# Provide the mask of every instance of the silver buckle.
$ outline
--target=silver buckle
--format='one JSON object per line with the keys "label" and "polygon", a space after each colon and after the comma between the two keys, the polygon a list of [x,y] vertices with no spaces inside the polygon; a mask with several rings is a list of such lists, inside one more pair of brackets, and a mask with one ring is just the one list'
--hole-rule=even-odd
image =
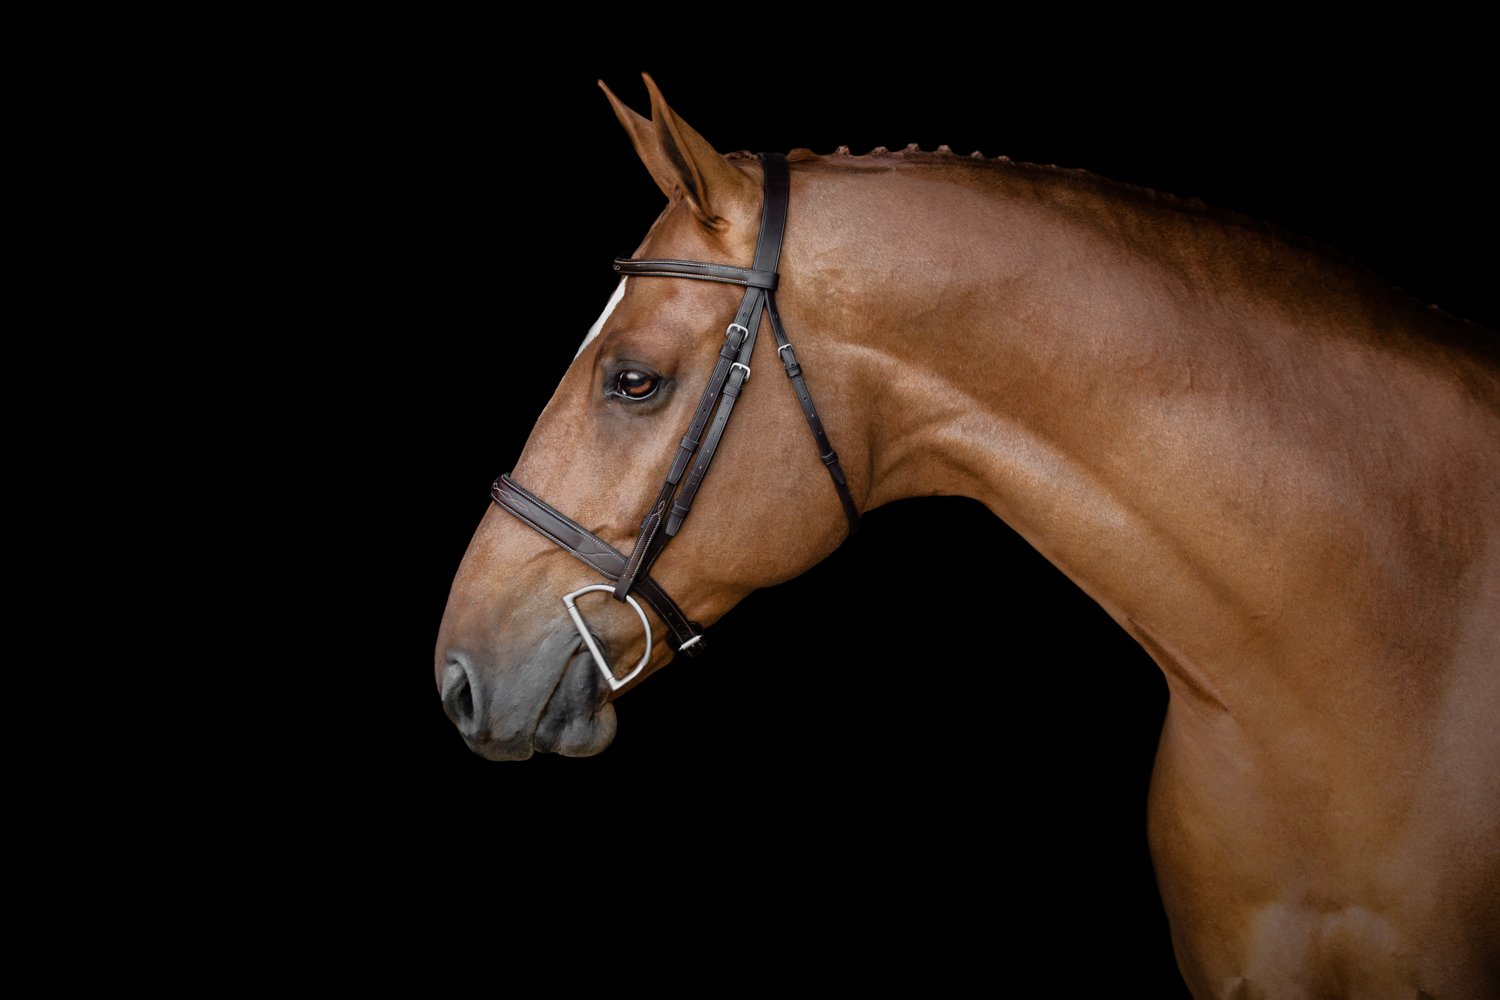
{"label": "silver buckle", "polygon": [[735,329],[742,330],[742,335],[740,343],[743,344],[744,340],[748,338],[750,330],[746,327],[737,323],[730,323],[726,330],[726,336]]}
{"label": "silver buckle", "polygon": [[745,369],[746,375],[742,384],[748,383],[751,373],[750,367],[740,362],[733,362],[731,365],[731,373],[735,367]]}
{"label": "silver buckle", "polygon": [[590,585],[565,595],[562,599],[575,626],[587,647],[597,667],[613,692],[617,692],[640,674],[649,661],[653,646],[652,630],[648,619],[640,605],[633,597],[627,594],[624,600],[638,613],[645,632],[646,644],[645,651],[639,663],[624,678],[616,679],[613,672],[600,651],[575,604],[575,599],[583,594],[591,592],[604,592],[613,593],[615,587],[603,585]]}
{"label": "silver buckle", "polygon": [[777,352],[779,358],[782,352],[788,350],[792,349],[793,345],[789,342],[788,343],[779,347]]}

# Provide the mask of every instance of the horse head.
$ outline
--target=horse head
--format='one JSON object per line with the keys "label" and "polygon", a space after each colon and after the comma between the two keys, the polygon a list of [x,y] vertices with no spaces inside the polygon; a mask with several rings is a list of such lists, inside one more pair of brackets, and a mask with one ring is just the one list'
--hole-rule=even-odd
{"label": "horse head", "polygon": [[[445,711],[474,751],[490,759],[526,759],[537,749],[575,756],[596,754],[610,744],[617,727],[613,697],[663,666],[683,644],[654,608],[610,599],[614,576],[559,546],[555,534],[580,529],[590,546],[630,555],[689,429],[716,392],[715,378],[728,374],[736,392],[756,364],[780,359],[792,373],[794,358],[746,332],[745,363],[726,361],[726,326],[744,306],[745,287],[713,281],[662,280],[628,269],[540,416],[507,483],[497,482],[497,499],[478,527],[453,583],[436,647],[435,672]],[[698,501],[648,575],[694,623],[711,624],[752,591],[794,577],[829,554],[846,537],[846,517],[792,390],[767,374],[737,400]],[[672,111],[648,76],[652,118],[646,120],[603,88],[641,159],[669,202],[636,252],[636,257],[747,266],[756,252],[763,206],[763,165],[754,158],[722,156]],[[853,396],[838,385],[833,345],[820,343],[812,324],[792,322],[812,336],[796,345],[804,363],[822,372],[826,416],[834,427]],[[818,254],[808,237],[787,235],[783,270],[802,270],[780,295],[789,315],[816,288],[809,264]],[[539,506],[555,512],[548,523],[522,520]],[[758,307],[750,327],[763,322]]]}

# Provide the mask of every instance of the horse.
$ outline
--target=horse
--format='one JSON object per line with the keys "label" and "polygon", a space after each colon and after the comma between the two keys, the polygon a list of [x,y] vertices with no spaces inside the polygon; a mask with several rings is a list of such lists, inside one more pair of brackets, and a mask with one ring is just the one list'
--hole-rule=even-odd
{"label": "horse", "polygon": [[[1500,347],[1492,333],[1412,301],[1340,256],[1255,221],[1079,172],[912,149],[855,156],[843,148],[828,156],[797,149],[786,157],[791,208],[776,273],[773,293],[856,513],[912,496],[959,495],[979,500],[1099,603],[1160,667],[1171,695],[1148,798],[1148,836],[1179,965],[1194,996],[1500,996],[1500,464]],[[615,700],[663,666],[691,639],[751,592],[799,576],[842,544],[853,521],[794,394],[778,386],[743,388],[693,510],[665,549],[644,544],[660,485],[724,366],[723,326],[750,287],[625,270],[474,535],[453,582],[435,650],[434,676],[444,708],[472,750],[492,760],[601,753],[616,733]],[[770,198],[769,159],[720,153],[673,111],[648,76],[649,119],[599,85],[668,204],[635,253],[648,261],[708,262],[751,275]],[[516,510],[533,502],[620,559],[589,566]],[[671,598],[643,609],[619,580],[635,571]],[[775,371],[786,359],[768,336],[742,367]]]}

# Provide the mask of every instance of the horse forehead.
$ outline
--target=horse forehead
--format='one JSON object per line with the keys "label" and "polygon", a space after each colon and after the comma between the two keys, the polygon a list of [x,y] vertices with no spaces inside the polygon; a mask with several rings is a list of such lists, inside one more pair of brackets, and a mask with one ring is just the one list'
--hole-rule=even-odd
{"label": "horse forehead", "polygon": [[651,350],[694,349],[707,346],[705,338],[711,333],[721,335],[726,325],[733,319],[743,289],[738,286],[705,281],[648,276],[633,276],[628,288],[599,335],[607,339],[617,329],[630,344]]}
{"label": "horse forehead", "polygon": [[749,266],[759,232],[759,204],[754,213],[730,222],[721,220],[722,224],[715,228],[706,227],[679,203],[668,206],[647,231],[634,256],[645,258],[701,260]]}
{"label": "horse forehead", "polygon": [[602,313],[590,328],[575,354],[575,359],[595,340],[623,298],[628,277],[622,277],[611,296]]}
{"label": "horse forehead", "polygon": [[[599,316],[590,327],[574,354],[574,362],[596,341],[603,337],[608,338],[610,330],[620,328],[628,332],[630,342],[639,350],[658,351],[676,346],[691,347],[702,315],[712,315],[720,304],[683,294],[679,286],[706,284],[698,282],[641,279],[631,282],[628,276],[621,278]],[[732,313],[732,305],[724,307]]]}

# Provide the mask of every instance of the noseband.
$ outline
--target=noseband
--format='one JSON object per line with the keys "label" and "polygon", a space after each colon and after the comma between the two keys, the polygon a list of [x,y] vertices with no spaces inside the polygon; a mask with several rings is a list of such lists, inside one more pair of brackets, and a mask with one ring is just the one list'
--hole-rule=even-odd
{"label": "noseband", "polygon": [[[774,295],[789,198],[789,171],[784,155],[762,153],[765,198],[752,268],[669,259],[615,259],[614,270],[624,276],[677,277],[741,285],[746,289],[737,314],[727,328],[723,347],[664,483],[643,520],[633,548],[628,557],[502,474],[490,491],[496,503],[611,581],[612,586],[591,585],[564,596],[564,603],[592,658],[614,692],[633,680],[647,665],[653,649],[650,622],[631,592],[649,604],[671,631],[677,652],[692,657],[705,650],[701,626],[689,619],[648,573],[664,546],[680,531],[709,468],[740,393],[751,374],[750,362],[764,309],[778,346],[777,352],[797,396],[823,462],[833,482],[853,534],[860,517],[837,456],[825,432],[780,319]],[[647,648],[638,664],[623,678],[616,678],[587,627],[575,603],[580,595],[591,592],[611,592],[615,599],[629,603],[643,621]]]}

